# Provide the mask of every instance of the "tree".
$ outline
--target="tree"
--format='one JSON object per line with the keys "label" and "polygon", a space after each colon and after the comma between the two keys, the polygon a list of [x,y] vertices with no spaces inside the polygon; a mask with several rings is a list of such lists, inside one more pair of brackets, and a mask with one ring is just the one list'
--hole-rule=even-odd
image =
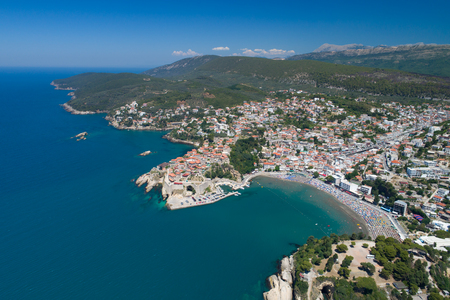
{"label": "tree", "polygon": [[341,265],[341,267],[345,267],[345,268],[349,267],[354,258],[352,257],[354,256],[346,256],[343,261]]}
{"label": "tree", "polygon": [[313,173],[313,175],[316,179],[317,178],[321,175],[316,171]]}
{"label": "tree", "polygon": [[315,265],[319,266],[322,260],[322,259],[318,257],[315,257],[311,259],[311,263]]}
{"label": "tree", "polygon": [[362,262],[360,268],[368,273],[369,276],[371,276],[375,273],[375,269],[376,270],[374,265],[370,263]]}
{"label": "tree", "polygon": [[325,178],[327,182],[334,182],[335,181],[334,178],[335,177],[333,177],[329,175],[330,176],[328,176]]}
{"label": "tree", "polygon": [[396,257],[397,251],[395,247],[391,245],[389,245],[385,247],[384,251],[387,258],[387,259],[391,261]]}
{"label": "tree", "polygon": [[388,279],[392,273],[393,272],[394,264],[390,262],[386,262],[383,266],[384,266],[383,270],[380,273],[380,277],[385,278],[383,279]]}
{"label": "tree", "polygon": [[401,281],[407,278],[410,270],[409,268],[404,262],[400,261],[396,261],[394,265],[394,269],[393,274],[395,280],[399,280]]}
{"label": "tree", "polygon": [[345,253],[348,249],[347,245],[343,244],[338,245],[336,247],[336,251],[340,253]]}
{"label": "tree", "polygon": [[295,284],[296,288],[297,286],[301,294],[305,294],[308,290],[309,286],[308,282],[301,280],[297,280]]}
{"label": "tree", "polygon": [[332,257],[330,257],[327,261],[327,262],[325,266],[325,271],[330,272],[332,269],[335,262],[335,259]]}
{"label": "tree", "polygon": [[439,294],[439,292],[431,292],[427,299],[430,300],[444,300],[444,297]]}
{"label": "tree", "polygon": [[370,246],[366,243],[365,243],[361,246],[364,248],[368,248]]}
{"label": "tree", "polygon": [[304,259],[303,259],[297,264],[296,268],[302,273],[309,272],[312,267],[312,265],[308,260]]}
{"label": "tree", "polygon": [[209,133],[211,134],[208,134],[207,138],[210,143],[214,142],[214,133]]}
{"label": "tree", "polygon": [[337,244],[339,241],[339,236],[337,234],[333,233],[330,235],[331,240],[332,238],[332,243],[335,244]]}
{"label": "tree", "polygon": [[377,291],[377,286],[375,281],[373,278],[369,277],[358,277],[356,280],[356,288],[361,291],[362,291],[363,294],[372,294],[376,289]]}
{"label": "tree", "polygon": [[347,268],[345,267],[341,267],[338,272],[339,275],[347,279],[349,278],[350,274],[351,271]]}

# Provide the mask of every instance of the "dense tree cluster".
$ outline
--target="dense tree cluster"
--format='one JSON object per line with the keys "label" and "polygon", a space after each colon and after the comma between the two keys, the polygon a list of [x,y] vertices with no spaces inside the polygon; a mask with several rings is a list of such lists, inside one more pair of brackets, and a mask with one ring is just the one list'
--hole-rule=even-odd
{"label": "dense tree cluster", "polygon": [[[378,288],[374,279],[369,277],[359,277],[352,281],[343,278],[325,277],[320,277],[317,279],[318,283],[326,281],[333,283],[335,290],[333,294],[333,299],[338,300],[357,300],[361,299],[370,300],[386,300],[388,299],[386,294],[383,290]],[[346,271],[342,269],[341,273],[345,275]]]}
{"label": "dense tree cluster", "polygon": [[[392,279],[405,283],[409,289],[409,293],[392,289],[390,295],[392,300],[412,300],[411,296],[417,293],[419,289],[428,289],[429,293],[428,299],[445,300],[439,294],[439,290],[450,290],[450,280],[447,275],[447,270],[450,266],[448,260],[450,253],[436,250],[428,246],[423,247],[414,243],[409,239],[400,242],[390,237],[378,236],[375,242],[375,246],[371,248],[371,253],[375,256],[375,260],[383,267],[380,276],[386,279]],[[366,271],[369,276],[350,279],[351,272],[349,268],[354,257],[346,256],[342,262],[338,271],[341,278],[331,277],[317,277],[318,284],[325,281],[331,281],[334,285],[335,290],[333,294],[333,299],[389,299],[384,291],[378,288],[373,278],[376,268],[372,263],[362,262],[359,269]],[[333,234],[329,237],[324,237],[319,240],[309,236],[306,244],[302,245],[294,255],[295,266],[296,270],[295,288],[306,292],[306,285],[300,278],[299,273],[308,272],[313,264],[319,265],[324,258],[328,258],[324,270],[328,272],[332,270],[338,258],[337,254],[332,255],[331,248],[333,244],[339,246],[339,242],[350,239],[359,239],[357,234],[338,236]],[[427,259],[414,259],[413,251],[425,251]],[[440,289],[433,288],[429,280],[430,274]],[[431,265],[429,274],[427,270],[430,261]]]}
{"label": "dense tree cluster", "polygon": [[380,276],[387,279],[392,275],[395,280],[405,282],[409,288],[412,294],[415,294],[419,288],[424,288],[429,284],[427,269],[427,262],[419,260],[414,260],[413,255],[408,253],[408,250],[419,246],[412,243],[411,240],[407,239],[402,243],[390,237],[386,238],[382,236],[377,236],[375,247],[371,248],[371,252],[375,257],[379,264],[383,266]]}
{"label": "dense tree cluster", "polygon": [[205,171],[204,175],[208,178],[214,179],[215,178],[224,178],[231,179],[231,180],[235,179],[231,172],[232,171],[232,167],[230,165],[226,164],[221,165],[216,163],[211,165],[209,169]]}
{"label": "dense tree cluster", "polygon": [[404,198],[400,195],[398,195],[398,193],[394,186],[390,182],[384,181],[379,178],[378,178],[374,181],[368,180],[364,180],[362,183],[365,185],[371,186],[372,188],[372,193],[374,196],[376,202],[378,203],[379,197],[379,195],[383,195],[387,200],[386,201],[386,205],[389,206],[393,206],[393,205],[396,200],[400,200]]}
{"label": "dense tree cluster", "polygon": [[257,155],[261,150],[261,145],[266,141],[262,140],[258,140],[252,137],[245,139],[239,139],[236,144],[231,146],[230,161],[235,170],[242,174],[246,174],[251,172],[257,167],[254,165],[259,163],[259,159]]}

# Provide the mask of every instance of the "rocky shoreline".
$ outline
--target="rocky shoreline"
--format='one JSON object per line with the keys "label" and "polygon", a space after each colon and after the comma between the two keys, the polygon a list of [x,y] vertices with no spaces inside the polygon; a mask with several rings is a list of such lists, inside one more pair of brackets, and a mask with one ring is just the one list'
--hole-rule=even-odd
{"label": "rocky shoreline", "polygon": [[108,113],[108,111],[102,111],[98,110],[94,112],[92,111],[79,111],[70,106],[69,104],[65,103],[60,105],[68,112],[72,114],[79,115],[97,114],[104,113]]}
{"label": "rocky shoreline", "polygon": [[185,144],[190,145],[197,147],[199,147],[199,143],[195,143],[190,141],[180,140],[172,137],[167,134],[163,136],[163,138],[168,140],[173,143]]}
{"label": "rocky shoreline", "polygon": [[105,120],[109,121],[109,125],[112,126],[117,129],[122,130],[129,130],[148,131],[164,131],[171,130],[174,128],[172,127],[168,127],[160,128],[149,126],[130,126],[128,127],[123,125],[119,125],[119,123],[109,116],[107,116],[106,115]]}
{"label": "rocky shoreline", "polygon": [[301,300],[301,297],[296,289],[293,288],[295,273],[294,258],[292,254],[288,257],[284,257],[279,264],[279,272],[267,278],[266,282],[270,289],[268,292],[263,293],[264,300]]}
{"label": "rocky shoreline", "polygon": [[50,84],[53,86],[55,86],[55,90],[71,90],[73,91],[77,89],[70,87],[61,88],[59,84],[54,83],[54,82],[53,80]]}

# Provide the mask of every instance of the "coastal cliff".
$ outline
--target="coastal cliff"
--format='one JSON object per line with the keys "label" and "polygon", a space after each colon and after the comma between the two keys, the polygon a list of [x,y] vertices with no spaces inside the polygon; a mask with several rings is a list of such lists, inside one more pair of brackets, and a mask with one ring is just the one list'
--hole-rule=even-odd
{"label": "coastal cliff", "polygon": [[299,300],[302,298],[294,293],[293,284],[293,278],[295,278],[295,273],[294,258],[292,254],[291,256],[283,258],[280,263],[280,272],[271,276],[267,278],[267,282],[271,289],[263,294],[264,300],[293,300],[291,299]]}

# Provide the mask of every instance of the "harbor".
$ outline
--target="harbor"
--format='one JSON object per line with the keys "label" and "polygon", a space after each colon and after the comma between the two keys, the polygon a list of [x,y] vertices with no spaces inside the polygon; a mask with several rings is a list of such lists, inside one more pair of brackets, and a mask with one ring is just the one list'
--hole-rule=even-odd
{"label": "harbor", "polygon": [[181,209],[185,208],[194,207],[211,204],[215,203],[221,200],[231,196],[238,196],[242,194],[237,191],[226,193],[218,186],[216,188],[216,192],[203,195],[197,195],[189,197],[183,197],[180,195],[173,195],[168,198],[166,205],[168,209],[173,210]]}

